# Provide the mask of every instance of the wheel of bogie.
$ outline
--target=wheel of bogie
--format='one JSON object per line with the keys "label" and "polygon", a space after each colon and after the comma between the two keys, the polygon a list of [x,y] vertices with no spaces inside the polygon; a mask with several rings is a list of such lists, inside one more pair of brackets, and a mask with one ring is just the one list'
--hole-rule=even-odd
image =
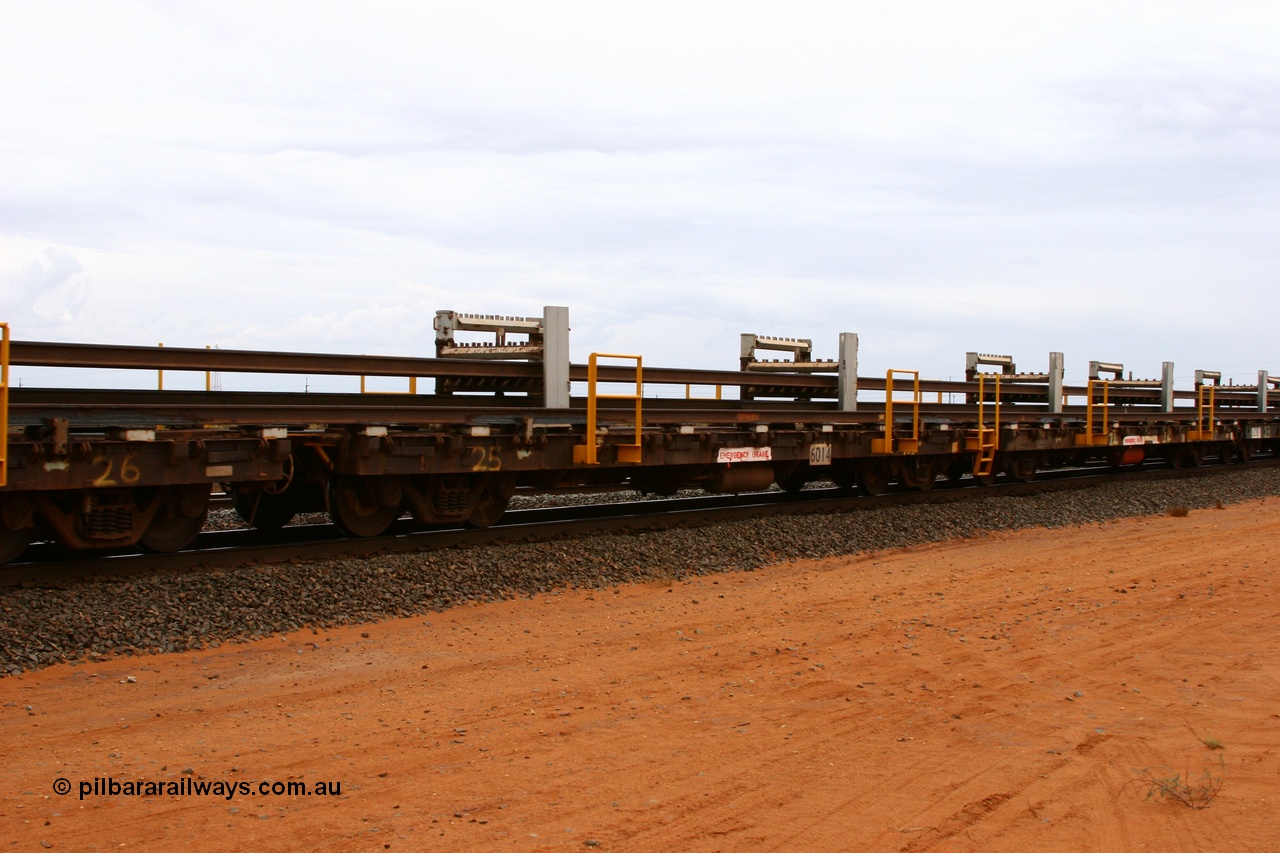
{"label": "wheel of bogie", "polygon": [[796,472],[781,480],[779,484],[784,491],[790,494],[798,494],[803,490],[808,481],[805,472]]}
{"label": "wheel of bogie", "polygon": [[382,534],[401,514],[401,493],[397,484],[382,477],[342,475],[335,475],[330,478],[327,492],[328,512],[332,521],[345,535],[355,538],[373,537]]}
{"label": "wheel of bogie", "polygon": [[1008,473],[1015,479],[1021,482],[1029,482],[1034,479],[1036,471],[1035,461],[1033,457],[1025,455],[1016,455],[1010,462],[1008,468]]}
{"label": "wheel of bogie", "polygon": [[1203,454],[1201,448],[1195,446],[1187,448],[1183,455],[1183,460],[1185,467],[1198,467],[1202,465],[1203,461]]}
{"label": "wheel of bogie", "polygon": [[882,468],[877,466],[862,469],[859,473],[858,480],[861,489],[868,495],[878,495],[883,493],[887,488],[889,480],[888,473]]}
{"label": "wheel of bogie", "polygon": [[5,564],[18,557],[29,545],[33,536],[33,528],[11,529],[0,523],[0,565]]}
{"label": "wheel of bogie", "polygon": [[980,475],[974,473],[973,479],[976,484],[980,486],[987,487],[992,486],[996,481],[998,475],[994,472]]}
{"label": "wheel of bogie", "polygon": [[904,485],[922,491],[928,491],[933,487],[936,481],[935,467],[932,460],[924,457],[915,457],[917,458],[904,460],[902,479]]}
{"label": "wheel of bogie", "polygon": [[1180,469],[1186,466],[1186,455],[1184,451],[1180,450],[1175,450],[1170,452],[1166,458],[1166,462],[1169,467],[1175,469]]}
{"label": "wheel of bogie", "polygon": [[296,513],[292,500],[284,493],[274,494],[262,491],[243,492],[237,491],[232,494],[232,500],[235,511],[246,523],[259,530],[273,531],[278,530],[290,522]]}
{"label": "wheel of bogie", "polygon": [[476,528],[488,528],[497,522],[505,512],[510,499],[503,496],[498,490],[486,487],[481,497],[474,506],[470,516],[463,522],[466,526]]}
{"label": "wheel of bogie", "polygon": [[20,555],[30,543],[34,535],[34,509],[31,499],[25,494],[18,493],[0,497],[0,565],[7,563]]}
{"label": "wheel of bogie", "polygon": [[1234,455],[1234,449],[1232,444],[1228,442],[1222,442],[1218,444],[1217,452],[1219,464],[1226,465],[1232,464],[1235,460]]}
{"label": "wheel of bogie", "polygon": [[516,483],[515,478],[499,475],[487,475],[481,483],[478,499],[472,508],[471,515],[463,522],[466,526],[478,528],[489,527],[496,523],[504,513],[515,491]]}
{"label": "wheel of bogie", "polygon": [[209,486],[189,486],[177,490],[161,499],[165,502],[153,516],[146,529],[139,538],[139,545],[145,550],[155,553],[172,553],[187,547],[201,531],[207,518],[209,495]]}

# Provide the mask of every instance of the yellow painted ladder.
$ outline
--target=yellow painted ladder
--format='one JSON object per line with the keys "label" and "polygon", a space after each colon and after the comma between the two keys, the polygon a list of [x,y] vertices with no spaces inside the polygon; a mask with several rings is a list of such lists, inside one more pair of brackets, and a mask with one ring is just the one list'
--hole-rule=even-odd
{"label": "yellow painted ladder", "polygon": [[973,477],[988,477],[994,474],[996,451],[997,453],[1000,422],[1000,374],[990,374],[994,379],[994,413],[993,424],[990,428],[985,425],[985,381],[987,374],[978,373],[978,452],[974,459]]}
{"label": "yellow painted ladder", "polygon": [[[585,433],[585,444],[574,446],[574,464],[599,465],[597,438],[597,403],[599,399],[634,400],[635,405],[634,441],[630,444],[616,445],[616,461],[624,463],[640,463],[642,459],[642,397],[643,391],[642,358],[638,355],[603,353],[590,353],[588,371],[587,423]],[[598,375],[598,360],[601,358],[634,360],[635,364],[635,377],[636,389],[634,394],[601,394],[597,393]]]}
{"label": "yellow painted ladder", "polygon": [[[921,397],[919,371],[896,369],[890,369],[886,372],[885,389],[885,401],[884,430],[882,438],[873,438],[871,444],[872,452],[878,454],[889,454],[893,453],[914,454],[919,453],[920,443],[920,411]],[[896,438],[894,430],[894,378],[896,374],[912,377],[911,426],[911,434],[909,438]]]}

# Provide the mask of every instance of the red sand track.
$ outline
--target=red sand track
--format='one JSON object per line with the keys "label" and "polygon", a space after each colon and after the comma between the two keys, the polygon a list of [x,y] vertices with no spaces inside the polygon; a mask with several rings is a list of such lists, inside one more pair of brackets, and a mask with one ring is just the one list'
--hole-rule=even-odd
{"label": "red sand track", "polygon": [[[6,758],[0,770],[0,835],[17,849],[350,850],[530,850],[1275,851],[1280,843],[1280,514],[1274,501],[1069,530],[1021,532],[916,549],[707,578],[466,607],[442,614],[314,634],[307,632],[203,652],[67,666],[0,680],[0,729]],[[78,796],[79,784],[97,777],[136,782],[341,782],[341,796]],[[1142,768],[1157,776],[1222,776],[1222,789],[1203,811],[1147,795]],[[60,776],[73,784],[66,797],[51,790]]]}

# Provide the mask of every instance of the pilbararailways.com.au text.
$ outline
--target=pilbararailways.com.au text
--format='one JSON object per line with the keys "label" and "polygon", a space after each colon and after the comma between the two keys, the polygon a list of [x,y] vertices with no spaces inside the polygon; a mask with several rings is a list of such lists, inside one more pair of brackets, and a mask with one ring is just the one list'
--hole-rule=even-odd
{"label": "pilbararailways.com.au text", "polygon": [[[180,797],[185,796],[201,796],[218,797],[230,801],[237,797],[268,796],[340,796],[342,783],[321,781],[310,783],[299,781],[272,781],[250,782],[212,781],[187,777],[169,781],[130,780],[120,781],[110,777],[96,777],[91,781],[79,781],[78,786],[79,800],[89,797],[129,796],[155,797],[162,796]],[[71,787],[69,780],[61,778],[54,781],[54,792],[61,794],[70,793]]]}

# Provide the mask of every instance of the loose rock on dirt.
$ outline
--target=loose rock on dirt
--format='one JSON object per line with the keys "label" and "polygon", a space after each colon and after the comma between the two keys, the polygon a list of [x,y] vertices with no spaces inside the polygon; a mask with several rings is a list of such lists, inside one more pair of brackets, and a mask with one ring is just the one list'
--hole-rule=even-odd
{"label": "loose rock on dirt", "polygon": [[[790,541],[799,550],[930,536],[922,517],[894,513],[845,528],[858,514],[808,520],[830,536],[754,521],[699,548],[696,531],[676,531],[663,572],[661,534],[633,538],[623,564],[653,548],[654,562],[636,583],[592,582],[593,559],[618,558],[597,542],[529,546],[520,564],[544,569],[547,593],[492,601],[461,597],[466,577],[508,578],[509,566],[477,550],[452,554],[450,607],[370,624],[297,629],[251,641],[168,654],[121,656],[51,666],[0,680],[0,730],[8,760],[0,768],[0,837],[52,849],[325,850],[821,850],[968,851],[1180,849],[1267,850],[1273,848],[1275,784],[1280,775],[1280,594],[1274,545],[1280,538],[1280,501],[1248,498],[1269,484],[1232,474],[1195,495],[1107,492],[1065,508],[1058,494],[955,514],[950,523],[967,537],[837,557],[811,557],[739,573],[722,569]],[[80,784],[97,778],[156,782],[342,783],[334,796],[79,796]],[[303,585],[256,570],[267,582],[216,587],[269,623],[274,602],[302,601]],[[1149,786],[1173,777],[1221,782],[1206,808],[1194,810]],[[410,569],[368,560],[369,570],[340,594],[375,603],[392,588],[375,582]],[[162,587],[183,619],[201,619],[200,587]],[[314,567],[290,567],[315,581],[309,600],[324,603],[326,574]],[[1052,515],[1067,527],[1013,530],[1013,521]],[[581,574],[583,588],[566,589],[562,564]],[[157,588],[129,581],[139,607]],[[982,534],[976,525],[1003,518],[1007,529]],[[132,634],[129,610],[113,628]],[[1158,514],[1118,519],[1144,506]]]}

